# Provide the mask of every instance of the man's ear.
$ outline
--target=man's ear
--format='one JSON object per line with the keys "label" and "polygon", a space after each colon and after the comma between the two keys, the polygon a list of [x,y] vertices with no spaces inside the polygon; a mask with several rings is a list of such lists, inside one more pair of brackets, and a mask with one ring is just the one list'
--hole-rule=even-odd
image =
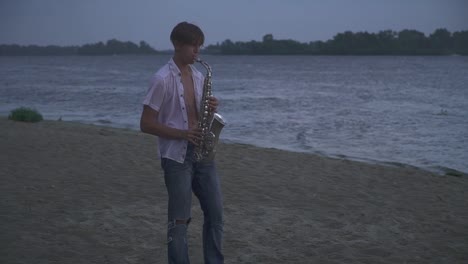
{"label": "man's ear", "polygon": [[174,41],[173,46],[174,44],[174,49],[175,51],[179,51],[182,47],[183,46],[180,42]]}

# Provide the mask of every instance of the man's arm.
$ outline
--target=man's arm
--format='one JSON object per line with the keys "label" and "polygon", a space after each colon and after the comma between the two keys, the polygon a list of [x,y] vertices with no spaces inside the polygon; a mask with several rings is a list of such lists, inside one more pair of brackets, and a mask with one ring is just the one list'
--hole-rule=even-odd
{"label": "man's arm", "polygon": [[183,140],[187,140],[195,144],[201,139],[200,134],[201,134],[198,129],[188,130],[182,130],[169,127],[162,124],[157,121],[159,112],[146,105],[144,106],[140,121],[140,130],[145,133],[168,139]]}

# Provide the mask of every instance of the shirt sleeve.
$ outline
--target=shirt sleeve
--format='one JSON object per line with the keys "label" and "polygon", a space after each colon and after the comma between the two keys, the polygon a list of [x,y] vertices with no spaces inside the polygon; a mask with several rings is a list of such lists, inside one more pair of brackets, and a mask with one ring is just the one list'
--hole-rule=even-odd
{"label": "shirt sleeve", "polygon": [[157,111],[160,111],[164,98],[165,93],[166,91],[164,83],[164,81],[161,77],[155,76],[152,80],[149,88],[147,92],[146,96],[143,101],[143,105],[147,105],[153,109]]}

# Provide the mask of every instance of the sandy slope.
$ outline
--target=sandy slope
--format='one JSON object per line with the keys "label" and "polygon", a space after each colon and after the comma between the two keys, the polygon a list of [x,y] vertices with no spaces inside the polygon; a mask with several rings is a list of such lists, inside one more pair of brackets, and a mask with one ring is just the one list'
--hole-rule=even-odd
{"label": "sandy slope", "polygon": [[[468,263],[468,179],[464,177],[438,176],[417,169],[382,166],[244,145],[221,145],[217,159],[224,193],[225,215],[225,239],[224,244],[226,263]],[[156,155],[155,138],[133,131],[63,122],[46,121],[35,124],[13,122],[2,118],[0,122],[0,263],[166,263],[166,192],[160,167]],[[192,263],[202,263],[201,248],[201,235],[202,216],[198,201],[194,200],[190,237]]]}

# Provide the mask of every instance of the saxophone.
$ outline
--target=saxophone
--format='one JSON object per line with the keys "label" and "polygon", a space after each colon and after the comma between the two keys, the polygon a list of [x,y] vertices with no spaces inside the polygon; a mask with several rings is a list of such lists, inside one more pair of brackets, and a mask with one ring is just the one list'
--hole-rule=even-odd
{"label": "saxophone", "polygon": [[221,115],[211,110],[208,104],[209,99],[212,95],[212,91],[211,87],[212,83],[212,74],[211,67],[204,61],[197,58],[196,61],[200,63],[207,71],[204,81],[203,92],[200,104],[200,108],[198,114],[198,127],[201,131],[201,139],[197,147],[195,147],[193,156],[195,161],[208,161],[213,160],[216,152],[216,148],[222,128],[225,126],[226,122]]}

